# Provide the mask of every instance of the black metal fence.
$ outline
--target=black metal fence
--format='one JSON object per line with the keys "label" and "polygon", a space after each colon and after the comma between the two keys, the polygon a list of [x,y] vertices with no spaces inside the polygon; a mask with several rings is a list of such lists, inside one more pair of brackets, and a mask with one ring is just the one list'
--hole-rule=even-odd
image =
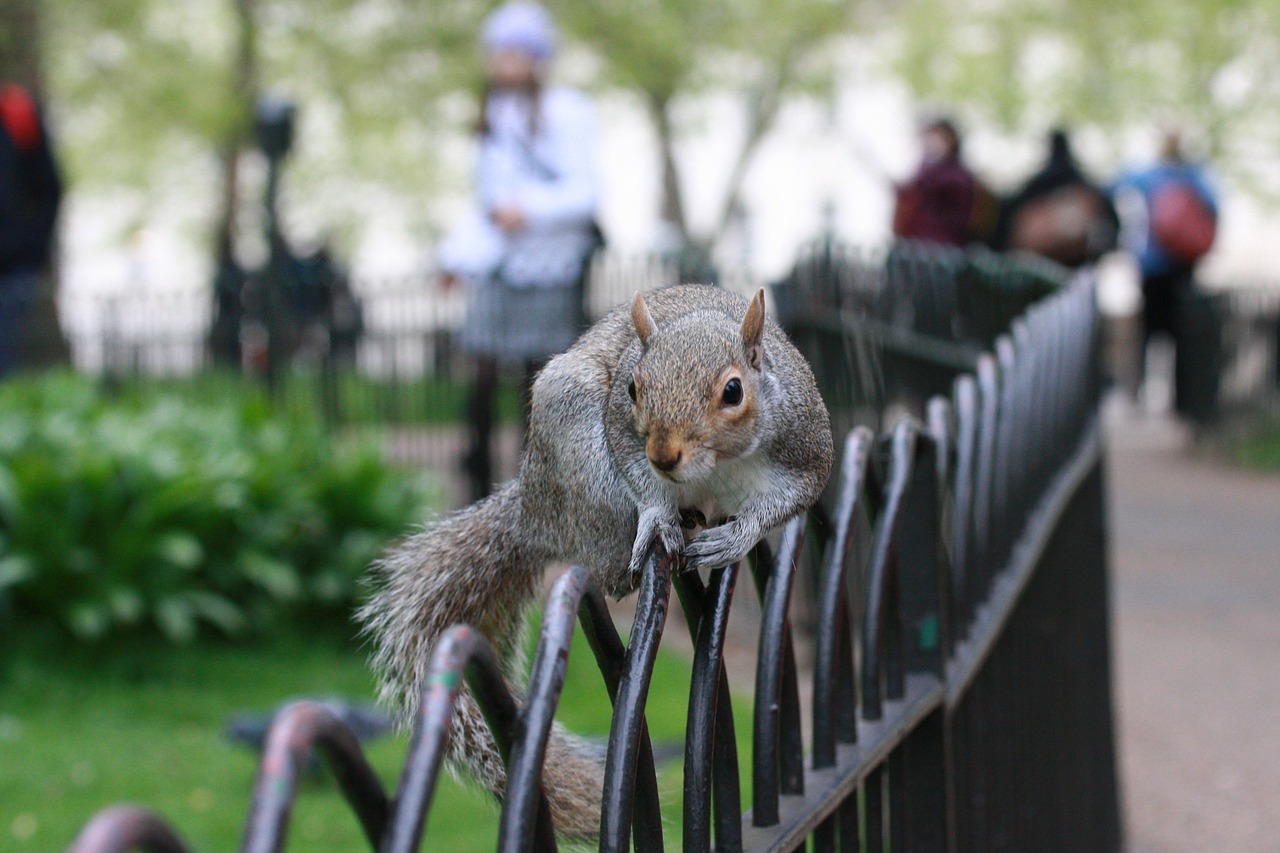
{"label": "black metal fence", "polygon": [[[500,850],[553,849],[556,842],[539,777],[576,620],[580,620],[615,710],[605,764],[600,850],[778,850],[959,851],[1118,851],[1121,843],[1111,714],[1105,512],[1099,408],[1099,330],[1092,278],[1020,271],[981,256],[952,256],[929,273],[885,274],[868,287],[869,270],[890,267],[826,245],[812,257],[823,269],[780,286],[784,317],[826,382],[841,382],[851,352],[876,358],[899,385],[881,389],[887,398],[926,400],[877,434],[865,424],[849,428],[829,501],[757,547],[746,567],[761,606],[753,713],[748,724],[734,719],[723,649],[740,566],[719,568],[704,579],[663,554],[648,563],[626,646],[588,573],[575,567],[560,576],[550,593],[527,689],[513,697],[483,637],[464,625],[453,629],[438,643],[398,788],[389,796],[374,777],[350,733],[320,706],[300,702],[276,717],[255,784],[243,850],[281,850],[298,774],[313,745],[327,758],[372,847],[384,851],[418,850],[439,772],[454,702],[465,679],[481,704],[507,764],[508,787],[497,834]],[[645,717],[646,695],[674,587],[695,647],[685,743],[682,838],[665,838]],[[94,817],[72,848],[77,853],[131,849],[186,850],[174,831],[148,812],[122,807]],[[813,669],[801,673],[800,632],[794,622],[800,580],[813,591]],[[750,771],[739,768],[734,733],[740,723],[751,726]],[[936,344],[923,353],[908,346],[904,331]],[[741,802],[744,771],[751,776],[749,809]],[[811,735],[804,739],[801,714],[809,706]],[[850,419],[870,405],[849,401]]]}
{"label": "black metal fence", "polygon": [[1215,417],[1280,402],[1280,284],[1240,287],[1212,293],[1209,297],[1211,325],[1191,330],[1208,342],[1209,351],[1204,347],[1187,355],[1185,371],[1209,371],[1204,383],[1217,380],[1212,386],[1215,409],[1209,413]]}
{"label": "black metal fence", "polygon": [[[159,378],[198,383],[211,374],[262,383],[282,405],[314,409],[337,429],[373,426],[382,430],[390,454],[401,460],[443,471],[455,468],[464,448],[458,430],[467,410],[465,397],[472,363],[455,341],[466,308],[463,289],[443,290],[433,274],[418,275],[354,280],[339,276],[298,278],[275,313],[277,333],[286,340],[273,346],[262,313],[238,302],[231,322],[219,311],[230,298],[220,291],[218,306],[204,288],[149,287],[108,294],[69,294],[60,300],[59,311],[76,369],[115,384]],[[681,272],[675,259],[602,252],[593,261],[584,300],[585,315],[594,319],[639,291],[677,283]],[[499,412],[509,423],[516,421],[519,378],[514,370]],[[748,275],[725,272],[724,283],[747,292],[754,284]],[[510,458],[505,470],[515,471]]]}

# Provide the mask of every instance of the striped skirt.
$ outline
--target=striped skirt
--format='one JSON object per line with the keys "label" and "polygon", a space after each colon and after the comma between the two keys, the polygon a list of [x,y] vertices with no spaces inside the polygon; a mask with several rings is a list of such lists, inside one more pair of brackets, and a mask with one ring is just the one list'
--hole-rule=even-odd
{"label": "striped skirt", "polygon": [[474,355],[509,361],[542,360],[568,349],[582,329],[582,294],[578,282],[548,287],[515,288],[498,279],[468,280],[467,313],[459,336],[463,348]]}

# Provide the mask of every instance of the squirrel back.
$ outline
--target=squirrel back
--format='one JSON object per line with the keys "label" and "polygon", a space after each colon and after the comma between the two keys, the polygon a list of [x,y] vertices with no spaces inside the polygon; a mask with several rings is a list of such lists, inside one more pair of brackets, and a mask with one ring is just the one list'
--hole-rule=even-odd
{"label": "squirrel back", "polygon": [[[544,568],[551,562],[575,563],[589,570],[606,593],[618,598],[635,590],[646,555],[658,541],[671,553],[683,552],[688,567],[721,566],[743,558],[768,531],[814,504],[832,467],[832,443],[828,415],[806,361],[765,313],[762,290],[751,300],[708,285],[685,285],[654,291],[605,316],[544,368],[533,386],[528,436],[519,476],[489,498],[439,520],[395,548],[374,567],[381,587],[358,614],[375,645],[374,663],[382,676],[382,697],[400,708],[404,722],[413,718],[432,645],[449,625],[467,622],[488,635],[514,684],[522,682],[524,615],[537,596]],[[559,730],[553,738],[544,781],[558,831],[584,838],[598,832],[602,759]],[[464,693],[456,710],[450,755],[499,796],[506,774],[472,697]]]}

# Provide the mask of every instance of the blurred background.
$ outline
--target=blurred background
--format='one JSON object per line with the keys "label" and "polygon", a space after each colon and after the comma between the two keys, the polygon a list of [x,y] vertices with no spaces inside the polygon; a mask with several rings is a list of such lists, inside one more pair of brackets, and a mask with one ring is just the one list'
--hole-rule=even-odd
{"label": "blurred background", "polygon": [[[1221,237],[1202,275],[1209,280],[1265,275],[1280,183],[1274,74],[1277,8],[1268,3],[1007,4],[1003,3],[655,2],[608,8],[549,3],[564,33],[553,77],[594,93],[602,119],[603,224],[613,247],[635,253],[690,240],[767,278],[784,274],[798,245],[828,225],[853,241],[882,241],[889,233],[893,181],[907,178],[918,159],[915,127],[922,110],[947,110],[964,129],[966,162],[995,191],[1010,191],[1038,165],[1049,128],[1068,126],[1085,170],[1105,181],[1127,165],[1154,157],[1162,128],[1180,126],[1222,182]],[[255,104],[267,96],[295,106],[293,143],[282,167],[280,209],[284,231],[301,250],[329,245],[356,278],[422,273],[437,239],[465,202],[470,168],[469,133],[482,66],[475,37],[486,3],[215,1],[183,3],[14,0],[4,5],[0,76],[29,84],[45,101],[69,190],[61,231],[60,288],[64,295],[209,288],[225,236],[237,261],[251,267],[265,260],[261,202],[269,168],[252,134]]]}
{"label": "blurred background", "polygon": [[[465,499],[458,479],[468,366],[453,340],[464,310],[462,293],[438,287],[437,244],[470,207],[477,107],[485,70],[476,34],[495,3],[454,0],[5,0],[0,5],[0,81],[22,85],[38,107],[63,188],[53,253],[25,322],[18,372],[0,387],[0,848],[56,849],[103,803],[131,798],[155,804],[205,850],[234,843],[254,762],[221,742],[232,712],[267,713],[286,696],[342,693],[368,704],[372,685],[348,617],[367,563],[416,521]],[[1267,803],[1280,802],[1280,781],[1254,750],[1178,752],[1181,674],[1151,664],[1184,641],[1207,668],[1250,660],[1275,637],[1280,593],[1269,569],[1238,582],[1193,572],[1174,590],[1163,571],[1180,532],[1219,536],[1213,516],[1194,509],[1195,524],[1172,523],[1161,500],[1212,482],[1216,510],[1243,525],[1229,536],[1247,551],[1234,565],[1266,563],[1275,502],[1280,433],[1276,405],[1280,298],[1280,2],[1053,0],[642,0],[597,4],[547,0],[561,37],[550,80],[588,92],[599,115],[600,224],[607,244],[592,262],[586,297],[591,317],[640,288],[708,278],[741,290],[784,281],[817,243],[889,251],[900,190],[922,163],[921,126],[945,114],[959,127],[964,163],[994,200],[1013,195],[1043,163],[1050,130],[1068,129],[1081,172],[1100,187],[1155,159],[1171,130],[1216,187],[1218,236],[1195,272],[1208,334],[1183,357],[1204,366],[1175,419],[1163,417],[1179,400],[1172,354],[1158,357],[1154,389],[1138,367],[1142,300],[1138,264],[1123,251],[1099,259],[1102,310],[1108,315],[1122,475],[1120,557],[1122,755],[1135,851],[1262,850]],[[1221,731],[1222,743],[1280,744],[1269,709],[1280,696],[1275,674],[1233,669],[1242,738]],[[429,829],[444,850],[491,847],[491,816],[475,793],[454,785],[436,810],[458,820]],[[318,782],[298,807],[300,839],[360,850],[357,830]],[[507,377],[499,399],[498,473],[513,473],[520,440],[519,380]],[[1202,661],[1203,645],[1167,630],[1199,620],[1214,632],[1239,617],[1240,635]],[[607,729],[608,707],[570,703],[571,727]],[[688,662],[664,652],[665,677],[679,702]],[[398,766],[403,742],[382,741],[373,756],[384,776]],[[1248,474],[1221,474],[1223,457],[1246,459]],[[681,737],[678,711],[654,736]],[[1193,803],[1181,793],[1190,778],[1206,788]],[[1238,406],[1251,414],[1224,426],[1223,410]]]}

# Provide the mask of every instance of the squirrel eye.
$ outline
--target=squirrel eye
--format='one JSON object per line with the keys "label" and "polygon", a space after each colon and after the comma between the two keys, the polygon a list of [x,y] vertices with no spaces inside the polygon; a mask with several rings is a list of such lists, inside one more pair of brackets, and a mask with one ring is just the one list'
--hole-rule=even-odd
{"label": "squirrel eye", "polygon": [[637,387],[633,378],[629,383],[627,390],[630,398],[633,403],[637,401]]}
{"label": "squirrel eye", "polygon": [[743,390],[742,385],[739,379],[735,378],[728,381],[725,386],[722,395],[722,401],[724,405],[731,406],[737,406],[742,402],[743,396]]}

